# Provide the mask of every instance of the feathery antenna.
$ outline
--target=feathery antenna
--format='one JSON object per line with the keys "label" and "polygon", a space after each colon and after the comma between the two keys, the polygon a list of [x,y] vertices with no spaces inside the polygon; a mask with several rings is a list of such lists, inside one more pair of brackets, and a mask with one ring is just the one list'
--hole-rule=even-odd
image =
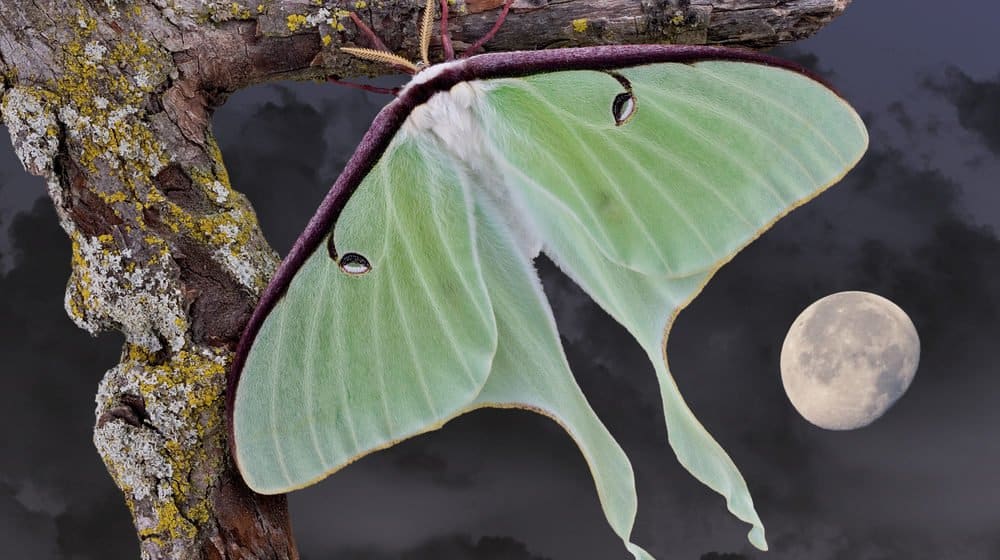
{"label": "feathery antenna", "polygon": [[[391,65],[411,74],[417,74],[422,67],[430,66],[429,52],[434,14],[435,0],[426,0],[420,27],[420,50],[421,62],[416,64],[390,51],[378,37],[354,12],[350,12],[350,18],[375,48],[341,47],[341,51],[359,58]],[[490,30],[470,47],[463,52],[463,57],[473,56],[483,45],[493,38],[509,13],[513,0],[505,0],[502,10],[495,23]],[[454,60],[454,50],[448,32],[448,0],[439,0],[441,8],[441,40],[445,60]]]}
{"label": "feathery antenna", "polygon": [[340,47],[341,51],[356,57],[367,60],[384,63],[400,67],[412,74],[414,74],[420,70],[415,64],[404,58],[390,52],[364,48],[348,47]]}
{"label": "feathery antenna", "polygon": [[424,65],[430,65],[429,56],[429,48],[432,31],[432,25],[434,13],[434,0],[426,0],[422,22],[420,29],[420,47],[421,59]]}

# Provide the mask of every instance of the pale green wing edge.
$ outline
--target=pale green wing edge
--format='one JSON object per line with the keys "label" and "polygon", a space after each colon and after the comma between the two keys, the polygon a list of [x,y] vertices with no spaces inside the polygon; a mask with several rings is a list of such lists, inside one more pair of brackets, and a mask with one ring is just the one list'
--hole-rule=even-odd
{"label": "pale green wing edge", "polygon": [[364,455],[420,433],[435,429],[470,404],[485,383],[497,345],[497,330],[477,255],[471,195],[451,164],[427,142],[398,134],[347,204],[334,229],[338,255],[354,252],[370,261],[371,271],[356,276],[344,272],[322,244],[305,262],[261,328],[248,355],[235,398],[233,421],[237,464],[249,486],[259,493],[280,493],[307,486]]}
{"label": "pale green wing edge", "polygon": [[[670,442],[680,461],[695,477],[724,496],[731,513],[754,526],[747,537],[758,549],[767,549],[763,525],[755,510],[746,483],[733,462],[687,407],[668,369],[665,351],[667,333],[677,313],[698,294],[716,270],[781,217],[840,180],[857,162],[867,147],[867,134],[860,118],[845,101],[817,81],[784,69],[739,62],[705,62],[694,64],[656,64],[622,71],[636,95],[637,113],[622,126],[614,126],[611,103],[622,90],[617,80],[600,72],[562,72],[490,82],[480,118],[494,145],[488,147],[544,242],[543,250],[592,297],[635,336],[650,357],[659,380]],[[714,135],[727,149],[704,152],[691,149],[711,147],[704,138],[722,122],[730,123],[741,113],[754,125],[743,131],[725,128],[728,138]],[[790,171],[784,175],[773,164],[776,143],[788,145],[787,138],[795,138],[795,144],[782,146],[779,153],[799,152],[784,162]],[[739,183],[760,176],[766,166],[773,182]],[[649,196],[630,198],[635,191]],[[697,121],[707,111],[706,123]],[[686,162],[697,162],[697,172]],[[714,164],[727,173],[713,171]]]}

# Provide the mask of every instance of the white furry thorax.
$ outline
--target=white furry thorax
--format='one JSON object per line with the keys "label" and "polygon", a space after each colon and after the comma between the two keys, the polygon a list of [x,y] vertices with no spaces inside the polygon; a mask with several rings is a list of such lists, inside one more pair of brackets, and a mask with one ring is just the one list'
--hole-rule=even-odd
{"label": "white furry thorax", "polygon": [[[524,211],[520,197],[512,191],[504,175],[509,165],[484,129],[484,117],[491,112],[486,97],[496,82],[475,80],[459,82],[449,90],[437,92],[424,103],[414,108],[402,126],[400,134],[417,137],[433,137],[439,149],[455,158],[470,181],[473,198],[482,209],[495,215],[505,225],[526,257],[534,258],[541,249],[540,237]],[[407,88],[429,80],[454,63],[442,63],[417,74],[399,95],[404,95]]]}
{"label": "white furry thorax", "polygon": [[482,96],[487,86],[482,81],[458,82],[450,90],[438,92],[424,103],[414,108],[402,127],[402,134],[419,136],[430,133],[441,143],[443,148],[468,165],[475,167],[482,157],[482,150],[486,140],[477,114],[484,108]]}

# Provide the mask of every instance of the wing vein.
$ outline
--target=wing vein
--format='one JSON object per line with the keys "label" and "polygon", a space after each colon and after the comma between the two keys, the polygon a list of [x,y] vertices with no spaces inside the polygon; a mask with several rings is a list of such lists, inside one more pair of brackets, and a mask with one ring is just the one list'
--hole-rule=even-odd
{"label": "wing vein", "polygon": [[320,332],[318,328],[320,315],[324,308],[322,304],[326,302],[329,288],[329,282],[321,282],[320,290],[317,299],[318,305],[313,306],[311,315],[305,335],[305,344],[303,356],[310,360],[310,364],[304,366],[304,377],[302,385],[302,397],[305,403],[305,412],[309,429],[311,442],[318,459],[326,469],[329,465],[320,447],[319,438],[313,418],[314,399],[315,395],[312,394],[312,388],[316,367],[320,357],[316,351],[316,340]]}
{"label": "wing vein", "polygon": [[[427,284],[421,264],[422,260],[418,259],[411,244],[410,236],[416,233],[412,231],[398,231],[396,237],[408,260],[413,266],[414,274],[427,297],[436,322],[442,327],[441,331],[452,348],[454,354],[462,364],[467,374],[469,369],[453,332],[450,324],[443,316],[438,296]],[[419,355],[408,329],[402,329],[407,346],[416,366],[415,371],[432,413],[438,416],[426,379],[426,375],[419,359]],[[391,277],[388,283],[391,289],[392,295],[400,316],[404,323],[408,324],[408,314],[400,299],[397,285]],[[390,202],[388,209],[393,221],[398,228],[402,226],[400,218],[396,210],[396,206]],[[431,220],[440,234],[439,224],[435,220]]]}
{"label": "wing vein", "polygon": [[789,115],[805,128],[813,132],[815,136],[823,141],[830,149],[840,159],[842,163],[849,161],[829,139],[826,135],[822,133],[806,118],[802,114],[792,110],[784,104],[777,103],[772,99],[763,95],[759,92],[748,88],[740,82],[727,79],[703,67],[699,67],[699,71],[710,77],[730,86],[738,89],[748,95],[761,100],[771,106],[776,108]]}
{"label": "wing vein", "polygon": [[[435,417],[439,416],[428,385],[419,352],[416,347],[408,328],[401,329],[405,343],[413,365],[413,370],[427,404],[430,411]],[[401,301],[398,288],[393,278],[389,278],[387,282],[402,324],[408,324],[409,317],[406,311],[406,307]]]}
{"label": "wing vein", "polygon": [[[270,403],[270,423],[272,442],[276,451],[274,455],[277,460],[280,469],[288,485],[292,485],[293,483],[290,473],[284,459],[276,424],[275,420],[277,413],[277,387],[276,376],[270,375],[272,389]],[[273,352],[268,355],[268,366],[267,370],[272,373],[275,371],[274,365],[276,360],[282,356],[285,337],[279,337],[277,346]],[[282,309],[279,313],[277,329],[282,333],[285,327],[287,315],[287,309]]]}
{"label": "wing vein", "polygon": [[[709,105],[692,98],[681,98],[680,101],[700,108],[734,122],[740,123],[756,133],[758,137],[773,146],[795,164],[812,183],[816,184],[820,183],[810,169],[803,163],[801,158],[784,144],[777,141],[773,134],[761,129],[748,119],[725,109],[717,105]],[[749,174],[757,176],[763,182],[782,204],[788,203],[780,193],[773,189],[771,183],[764,178],[752,165],[747,165],[745,161],[732,156],[729,150],[722,150],[722,155]],[[704,135],[699,135],[706,145],[712,145],[712,140]],[[697,129],[693,125],[684,127],[690,130]],[[671,95],[671,99],[679,99]],[[686,124],[691,122],[685,119]],[[664,95],[670,94],[660,92]]]}
{"label": "wing vein", "polygon": [[[601,158],[575,134],[565,134],[563,138],[571,137],[575,145],[589,156],[595,167],[604,179],[608,187],[615,193],[617,198],[627,210],[633,221],[654,251],[658,254],[668,273],[673,274],[669,256],[664,254],[660,245],[649,230],[631,202],[623,193],[619,184],[609,173],[607,169],[601,162]],[[607,143],[632,164],[642,174],[661,196],[668,205],[672,207],[713,256],[715,257],[714,251],[702,234],[692,223],[690,218],[646,171],[643,166],[637,165],[633,158],[628,157],[614,142]],[[556,107],[541,95],[536,95],[539,102],[553,109]],[[570,175],[566,174],[567,181],[573,185],[576,192],[582,192],[572,179]],[[575,116],[571,118],[577,122],[577,126],[587,126],[587,123]],[[585,200],[581,200],[586,207],[591,207]],[[547,153],[547,150],[539,149],[538,153]],[[552,157],[548,156],[551,162]]]}
{"label": "wing vein", "polygon": [[[344,412],[344,419],[348,429],[348,433],[351,437],[353,445],[352,453],[357,451],[360,447],[356,428],[352,412],[349,401],[349,394],[345,375],[338,375],[340,390],[338,399]],[[335,336],[338,345],[341,349],[341,356],[349,356],[349,353],[345,347],[345,337],[341,336]],[[337,364],[342,367],[350,367],[351,365],[345,359],[344,363]],[[340,274],[339,266],[334,274]]]}
{"label": "wing vein", "polygon": [[[393,419],[387,398],[386,369],[384,365],[385,361],[381,354],[383,346],[388,346],[385,342],[384,329],[379,328],[379,320],[372,320],[371,325],[371,336],[373,341],[379,341],[374,350],[375,358],[378,363],[377,373],[379,384],[379,399],[385,418],[385,426],[387,430],[387,436],[391,437],[394,432]],[[384,322],[385,313],[380,308],[383,293],[383,289],[375,289],[373,294],[372,309]],[[383,233],[383,243],[379,254],[387,255],[389,250],[391,237],[386,229]],[[387,209],[389,204],[389,188],[382,188],[383,211]],[[379,171],[379,177],[382,181],[386,180],[384,169]]]}
{"label": "wing vein", "polygon": [[[737,157],[728,149],[716,147],[718,140],[706,134],[703,130],[680,113],[672,112],[671,114],[676,117],[675,122],[689,133],[691,139],[697,141],[707,149],[708,153],[720,156],[741,170],[749,176],[755,176],[780,205],[785,205],[789,202],[775,187],[770,180],[762,175],[751,166],[746,165],[745,161]],[[663,92],[658,92],[652,96],[666,95],[675,101],[697,106],[742,125],[747,125],[747,128],[753,128],[744,117],[726,115],[717,110],[716,106],[703,104],[692,99],[675,97]],[[770,136],[762,131],[757,130],[766,140],[771,140]],[[800,162],[793,157],[794,161],[801,166]]]}
{"label": "wing vein", "polygon": [[[472,290],[459,262],[455,257],[453,245],[444,241],[449,237],[442,227],[443,220],[431,220],[438,235],[438,239],[442,241],[441,245],[447,255],[452,266],[452,278],[457,278],[467,294],[467,301],[475,302],[475,294]],[[446,329],[446,334],[455,350],[455,355],[462,364],[463,372],[469,380],[471,388],[477,388],[482,384],[475,376],[465,354],[460,348],[451,325],[442,314],[438,298],[432,294],[434,308],[439,320]],[[477,277],[481,277],[480,266],[476,249],[474,245],[475,233],[474,229],[475,223],[470,214],[471,209],[469,203],[470,194],[465,187],[463,178],[459,175],[456,186],[462,193],[462,210],[464,223],[469,229],[469,246],[474,256],[473,261]],[[489,318],[484,316],[482,306],[474,305],[484,323],[489,323]],[[440,207],[440,200],[432,195],[431,200],[432,207],[436,210]],[[430,295],[430,290],[420,274],[422,286]],[[413,257],[412,247],[407,244],[407,253]],[[437,185],[447,185],[447,181],[437,181]],[[435,216],[440,215],[439,211],[432,211]]]}

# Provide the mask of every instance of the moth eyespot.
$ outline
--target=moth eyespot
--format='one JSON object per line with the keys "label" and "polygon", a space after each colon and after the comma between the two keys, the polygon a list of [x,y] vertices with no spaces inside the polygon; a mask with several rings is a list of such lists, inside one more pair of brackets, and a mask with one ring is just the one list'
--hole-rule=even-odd
{"label": "moth eyespot", "polygon": [[636,109],[636,103],[632,92],[625,92],[617,95],[613,101],[611,109],[615,122],[616,126],[621,126],[630,120],[634,114]]}
{"label": "moth eyespot", "polygon": [[355,275],[361,275],[371,271],[371,265],[367,258],[360,254],[356,253],[345,253],[340,259],[338,264],[342,271],[348,274]]}

